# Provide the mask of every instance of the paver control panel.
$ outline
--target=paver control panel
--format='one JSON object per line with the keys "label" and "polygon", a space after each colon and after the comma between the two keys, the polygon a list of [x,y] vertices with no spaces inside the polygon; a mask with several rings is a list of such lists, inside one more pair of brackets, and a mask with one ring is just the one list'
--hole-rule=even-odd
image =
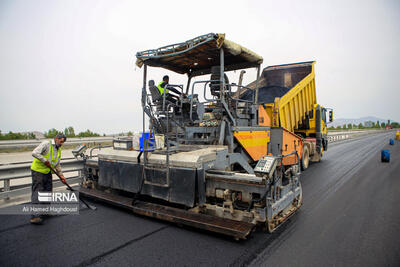
{"label": "paver control panel", "polygon": [[277,161],[276,157],[270,156],[265,156],[259,160],[255,168],[254,169],[255,172],[268,174],[269,177],[271,177],[276,167],[277,163]]}

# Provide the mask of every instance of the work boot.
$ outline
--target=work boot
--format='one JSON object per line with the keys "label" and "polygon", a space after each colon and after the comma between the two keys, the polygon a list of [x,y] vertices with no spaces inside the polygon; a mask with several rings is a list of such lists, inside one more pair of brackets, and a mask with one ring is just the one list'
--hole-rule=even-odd
{"label": "work boot", "polygon": [[38,216],[39,217],[32,217],[30,220],[30,222],[31,224],[40,225],[43,223],[43,219],[42,218]]}

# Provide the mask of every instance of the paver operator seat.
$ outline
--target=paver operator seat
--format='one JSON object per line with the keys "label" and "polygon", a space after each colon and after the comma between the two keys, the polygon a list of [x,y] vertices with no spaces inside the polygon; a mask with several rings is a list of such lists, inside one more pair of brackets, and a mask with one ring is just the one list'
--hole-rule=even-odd
{"label": "paver operator seat", "polygon": [[[211,95],[218,97],[220,97],[220,82],[219,82],[221,75],[220,70],[220,66],[215,66],[211,67],[211,76],[210,81],[211,79],[210,85]],[[225,86],[225,90],[226,92],[229,91],[229,80],[226,74],[224,72]]]}
{"label": "paver operator seat", "polygon": [[[148,84],[151,95],[153,105],[155,105],[157,111],[162,111],[163,103],[163,97],[160,92],[158,88],[155,85],[155,84],[154,80],[149,80]],[[166,99],[165,100],[165,105],[166,107],[170,104],[174,106],[176,105],[170,101]]]}

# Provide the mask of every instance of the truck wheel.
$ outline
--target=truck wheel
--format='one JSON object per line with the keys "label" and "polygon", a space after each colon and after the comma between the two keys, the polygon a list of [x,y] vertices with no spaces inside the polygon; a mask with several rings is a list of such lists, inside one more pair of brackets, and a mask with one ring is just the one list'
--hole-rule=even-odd
{"label": "truck wheel", "polygon": [[307,169],[309,165],[309,159],[310,161],[309,155],[309,151],[308,146],[304,146],[303,149],[303,151],[301,161],[301,170],[303,171]]}
{"label": "truck wheel", "polygon": [[320,149],[319,158],[318,162],[321,162],[324,152],[324,148],[322,146]]}

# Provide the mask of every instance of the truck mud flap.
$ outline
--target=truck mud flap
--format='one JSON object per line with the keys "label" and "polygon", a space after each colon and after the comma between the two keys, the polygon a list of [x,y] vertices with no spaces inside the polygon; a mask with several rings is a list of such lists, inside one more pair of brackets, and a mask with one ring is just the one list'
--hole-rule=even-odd
{"label": "truck mud flap", "polygon": [[226,235],[234,237],[236,239],[245,239],[252,231],[255,226],[254,224],[226,219],[204,214],[197,213],[180,209],[157,204],[139,201],[136,201],[134,205],[132,205],[132,199],[130,198],[93,189],[80,188],[79,192],[81,196],[91,198],[113,205],[132,211],[137,214],[155,218],[175,223],[189,226],[201,229]]}

